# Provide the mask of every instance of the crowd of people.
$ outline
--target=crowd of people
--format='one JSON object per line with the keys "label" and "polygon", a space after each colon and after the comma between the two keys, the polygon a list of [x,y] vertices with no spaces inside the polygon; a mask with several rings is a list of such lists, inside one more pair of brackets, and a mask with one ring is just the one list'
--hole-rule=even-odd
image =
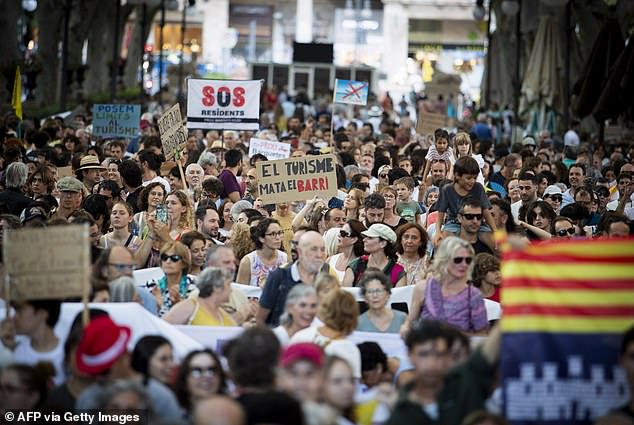
{"label": "crowd of people", "polygon": [[[632,234],[634,214],[634,147],[625,145],[600,146],[574,129],[559,137],[543,131],[514,144],[483,130],[487,119],[461,121],[451,132],[441,128],[429,135],[416,134],[410,119],[387,107],[378,121],[364,120],[358,110],[330,134],[331,112],[299,104],[287,115],[280,106],[293,100],[273,91],[265,96],[260,132],[190,130],[181,158],[184,180],[176,162],[165,160],[155,115],[142,114],[139,138],[102,140],[92,137],[89,117],[81,115],[34,122],[7,115],[1,124],[0,225],[4,230],[85,224],[89,229],[92,266],[90,302],[101,303],[137,302],[149,313],[173,325],[244,327],[244,332],[221,348],[196,350],[177,360],[173,343],[163,335],[133,336],[133,330],[97,306],[90,309],[90,322],[84,327],[78,316],[64,339],[55,332],[63,300],[14,300],[4,307],[13,314],[2,322],[0,356],[0,405],[5,409],[73,410],[78,409],[143,409],[152,423],[231,424],[504,424],[496,374],[500,354],[500,332],[488,310],[501,302],[500,250],[494,233],[501,230],[522,242],[627,237]],[[268,160],[264,154],[247,156],[251,136],[291,144],[291,157],[335,153],[338,194],[330,198],[268,204],[259,191],[256,162]],[[355,332],[392,334],[402,339],[408,355],[391,356],[372,340],[355,345],[349,338]],[[621,354],[633,385],[634,330],[624,335]],[[392,304],[393,290],[412,287],[410,303]],[[634,403],[620,408],[621,417],[634,421]],[[155,270],[154,278],[139,282],[139,271]],[[245,288],[261,290],[257,298],[247,294]],[[358,288],[361,303],[350,288]]]}

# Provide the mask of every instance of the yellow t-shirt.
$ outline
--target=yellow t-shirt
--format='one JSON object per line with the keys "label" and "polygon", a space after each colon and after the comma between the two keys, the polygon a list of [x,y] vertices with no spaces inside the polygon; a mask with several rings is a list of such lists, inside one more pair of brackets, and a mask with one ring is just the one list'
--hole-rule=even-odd
{"label": "yellow t-shirt", "polygon": [[237,326],[237,325],[233,318],[221,308],[219,310],[222,318],[221,322],[210,314],[202,307],[200,305],[197,300],[193,300],[196,305],[196,311],[191,321],[190,325],[203,326]]}
{"label": "yellow t-shirt", "polygon": [[286,253],[289,258],[291,258],[291,250],[290,241],[292,240],[294,233],[292,225],[292,222],[296,214],[290,210],[287,216],[282,217],[278,215],[275,210],[272,214],[272,218],[277,220],[280,224],[281,229],[284,233],[283,242],[283,249]]}

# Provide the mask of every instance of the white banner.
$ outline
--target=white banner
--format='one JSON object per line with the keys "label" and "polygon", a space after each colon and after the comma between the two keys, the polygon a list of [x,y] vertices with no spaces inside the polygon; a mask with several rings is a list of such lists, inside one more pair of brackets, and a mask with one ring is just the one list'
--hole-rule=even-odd
{"label": "white banner", "polygon": [[242,130],[259,130],[259,111],[261,82],[257,80],[242,81],[230,80],[187,79],[187,125],[188,129]]}
{"label": "white banner", "polygon": [[291,145],[288,143],[267,140],[265,139],[251,138],[249,145],[249,157],[251,157],[258,153],[266,156],[268,160],[273,160],[289,158],[291,151]]}

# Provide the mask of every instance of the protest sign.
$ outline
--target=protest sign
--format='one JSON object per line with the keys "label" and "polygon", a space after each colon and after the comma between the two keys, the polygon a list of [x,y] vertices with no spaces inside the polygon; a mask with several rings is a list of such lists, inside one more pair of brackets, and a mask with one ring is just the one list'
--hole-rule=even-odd
{"label": "protest sign", "polygon": [[137,136],[139,132],[140,117],[141,109],[141,105],[113,104],[95,104],[93,108],[93,135],[98,137],[109,138],[121,137],[125,138],[129,138]]}
{"label": "protest sign", "polygon": [[47,228],[25,229],[9,231],[4,234],[3,243],[5,270],[9,277],[11,299],[59,299],[75,297],[83,297],[85,288],[89,288],[90,264],[90,248],[88,234],[88,226],[67,225]]}
{"label": "protest sign", "polygon": [[335,82],[335,90],[334,103],[341,103],[357,105],[366,105],[369,90],[369,86],[367,82],[363,82],[348,80],[341,80],[337,79]]}
{"label": "protest sign", "polygon": [[429,135],[433,135],[436,129],[445,127],[446,117],[444,114],[427,112],[428,111],[421,110],[419,114],[418,119],[416,130],[417,134]]}
{"label": "protest sign", "polygon": [[259,112],[261,83],[259,80],[251,81],[188,79],[187,84],[188,89],[187,110],[187,127],[193,129],[240,130],[259,130]]}
{"label": "protest sign", "polygon": [[58,167],[57,170],[57,174],[59,179],[69,176],[74,176],[74,173],[71,166],[67,166],[65,167]]}
{"label": "protest sign", "polygon": [[576,240],[530,245],[523,250],[504,253],[502,265],[502,301],[504,317],[500,324],[503,332],[501,366],[504,415],[513,425],[546,424],[570,425],[590,424],[610,410],[627,403],[625,372],[618,368],[619,347],[622,334],[634,324],[634,253],[631,239],[600,240]]}
{"label": "protest sign", "polygon": [[163,146],[163,152],[167,160],[171,160],[179,150],[183,148],[187,141],[187,133],[183,126],[179,105],[175,104],[158,119],[159,132],[161,137],[161,141]]}
{"label": "protest sign", "polygon": [[291,149],[291,145],[287,143],[255,138],[251,138],[249,146],[249,158],[259,153],[264,155],[269,160],[274,160],[288,158],[290,157]]}
{"label": "protest sign", "polygon": [[256,164],[257,169],[259,193],[265,205],[281,202],[287,202],[310,199],[315,196],[321,197],[326,199],[336,195],[337,191],[336,164],[336,159],[334,155],[308,156],[269,161],[261,161]]}

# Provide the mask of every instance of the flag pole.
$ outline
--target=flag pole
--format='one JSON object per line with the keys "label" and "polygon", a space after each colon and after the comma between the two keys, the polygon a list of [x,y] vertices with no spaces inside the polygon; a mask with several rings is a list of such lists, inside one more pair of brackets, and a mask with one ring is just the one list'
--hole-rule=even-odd
{"label": "flag pole", "polygon": [[333,148],[334,146],[334,122],[336,98],[336,91],[338,80],[339,79],[335,79],[335,85],[334,83],[332,102],[332,107],[330,131],[330,147]]}

